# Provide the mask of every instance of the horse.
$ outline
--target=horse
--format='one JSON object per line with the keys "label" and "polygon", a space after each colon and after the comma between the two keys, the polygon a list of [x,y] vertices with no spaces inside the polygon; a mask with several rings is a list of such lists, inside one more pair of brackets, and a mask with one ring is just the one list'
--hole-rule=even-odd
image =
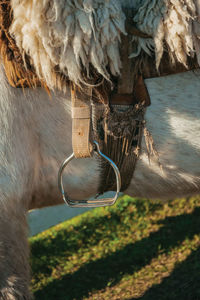
{"label": "horse", "polygon": [[[31,294],[29,290],[30,272],[28,263],[29,251],[27,240],[27,225],[26,216],[29,209],[61,204],[63,200],[57,185],[57,174],[62,161],[73,152],[72,142],[71,91],[71,84],[79,90],[80,97],[84,97],[86,89],[94,89],[98,98],[109,96],[123,77],[121,86],[128,81],[138,82],[138,73],[144,77],[144,83],[152,105],[145,108],[141,140],[136,162],[128,184],[123,190],[131,196],[168,199],[167,198],[196,195],[200,192],[200,76],[200,0],[181,0],[178,4],[173,0],[162,1],[144,0],[140,1],[104,0],[83,1],[73,0],[49,0],[41,1],[7,0],[1,2],[1,43],[0,47],[1,57],[0,84],[0,126],[1,130],[0,151],[1,170],[0,175],[1,196],[0,203],[0,299],[31,299]],[[68,165],[63,177],[63,183],[70,197],[76,200],[87,199],[99,193],[99,186],[102,174],[98,157],[94,155],[83,159],[75,159]],[[125,12],[127,8],[131,11],[131,28],[126,24],[127,18]],[[132,72],[130,78],[125,75],[130,64]],[[103,94],[99,87],[103,85],[109,89]],[[128,46],[122,49],[124,41]]]}

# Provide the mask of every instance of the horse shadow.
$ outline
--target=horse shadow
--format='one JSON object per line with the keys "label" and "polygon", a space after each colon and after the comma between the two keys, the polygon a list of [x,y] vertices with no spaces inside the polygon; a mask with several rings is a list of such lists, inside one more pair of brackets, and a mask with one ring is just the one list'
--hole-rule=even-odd
{"label": "horse shadow", "polygon": [[[108,286],[115,286],[122,279],[124,275],[132,275],[150,263],[152,259],[157,257],[162,249],[162,253],[168,253],[172,249],[180,245],[186,238],[191,239],[196,235],[200,233],[200,208],[198,207],[190,214],[184,214],[176,216],[172,216],[160,221],[163,226],[157,231],[152,233],[147,237],[134,243],[130,243],[113,253],[109,254],[104,257],[85,264],[76,271],[59,279],[55,280],[36,292],[35,299],[57,299],[70,300],[74,299],[79,300],[90,295],[90,293],[104,289]],[[152,299],[165,299],[200,300],[200,248],[192,252],[190,256],[183,262],[176,265],[174,270],[169,277],[165,278],[161,283],[152,287],[139,299],[143,300]],[[137,298],[129,298],[133,300]]]}
{"label": "horse shadow", "polygon": [[[167,278],[163,279],[162,283],[155,285],[148,290],[142,297],[136,298],[130,298],[126,300],[136,300],[134,299],[143,300],[150,300],[155,299],[156,294],[156,299],[169,300],[175,300],[179,299],[190,300],[200,300],[200,246],[196,251],[195,249],[184,262],[178,264],[172,273]],[[170,290],[170,295],[169,293]]]}

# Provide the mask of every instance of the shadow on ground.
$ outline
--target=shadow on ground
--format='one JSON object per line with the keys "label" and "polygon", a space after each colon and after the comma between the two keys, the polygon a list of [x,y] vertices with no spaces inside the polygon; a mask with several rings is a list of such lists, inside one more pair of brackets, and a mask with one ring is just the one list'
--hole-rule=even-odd
{"label": "shadow on ground", "polygon": [[186,300],[200,300],[200,246],[197,250],[192,252],[192,254],[183,262],[177,265],[173,272],[170,275],[170,276],[164,279],[161,284],[154,286],[147,291],[142,297],[138,298],[131,298],[128,300],[133,300],[137,299],[142,300],[162,299],[169,300],[179,300],[177,299]]}
{"label": "shadow on ground", "polygon": [[[75,272],[66,276],[59,280],[55,280],[34,294],[36,300],[43,299],[49,299],[70,300],[74,299],[78,300],[88,296],[92,292],[96,292],[107,287],[110,282],[112,287],[122,279],[125,274],[130,275],[139,270],[151,262],[152,259],[158,256],[160,249],[162,249],[162,253],[167,253],[175,247],[180,245],[186,238],[192,239],[195,234],[200,234],[200,208],[196,208],[191,214],[185,214],[167,218],[161,221],[163,225],[157,232],[151,233],[149,237],[143,239],[137,242],[128,244],[123,248],[103,258],[87,263]],[[183,262],[177,265],[171,275],[163,280],[161,284],[154,286],[147,291],[146,294],[138,299],[145,300],[149,299],[170,300],[200,300],[200,248],[196,251],[193,251],[191,255]]]}

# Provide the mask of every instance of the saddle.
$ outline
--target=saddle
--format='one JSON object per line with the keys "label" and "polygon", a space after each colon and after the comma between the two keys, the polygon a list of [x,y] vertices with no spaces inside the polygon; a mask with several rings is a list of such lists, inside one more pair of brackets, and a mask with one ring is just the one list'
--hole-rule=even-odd
{"label": "saddle", "polygon": [[[192,58],[188,56],[188,68],[180,63],[171,64],[168,53],[164,53],[158,70],[155,64],[155,57],[151,57],[142,50],[139,58],[137,57],[130,60],[130,55],[135,51],[134,46],[131,42],[133,36],[139,38],[148,39],[152,37],[137,28],[133,21],[132,12],[129,10],[125,10],[126,18],[126,29],[127,35],[122,34],[121,49],[121,58],[122,64],[121,77],[111,77],[111,82],[107,81],[91,67],[92,81],[85,77],[88,84],[84,86],[77,85],[72,82],[63,74],[57,70],[56,74],[57,80],[71,89],[72,107],[72,138],[73,154],[67,159],[63,163],[59,171],[59,187],[62,193],[64,201],[69,205],[73,207],[89,207],[110,205],[114,204],[120,191],[125,191],[128,187],[132,178],[140,152],[142,137],[144,134],[153,148],[153,140],[150,134],[145,127],[145,112],[147,108],[151,103],[148,91],[145,85],[145,79],[150,78],[178,73],[198,68],[198,63],[196,57]],[[15,41],[9,32],[13,17],[10,2],[10,0],[5,0],[0,2],[0,53],[3,60],[4,67],[7,78],[10,85],[15,88],[29,88],[44,87],[50,94],[50,89],[45,81],[38,78],[31,59],[27,54],[23,55],[18,48]],[[63,172],[68,163],[74,158],[84,158],[93,156],[96,155],[100,158],[101,172],[101,178],[99,188],[99,195],[107,191],[117,190],[116,194],[114,198],[90,200],[74,201],[70,199],[64,189],[62,178]]]}

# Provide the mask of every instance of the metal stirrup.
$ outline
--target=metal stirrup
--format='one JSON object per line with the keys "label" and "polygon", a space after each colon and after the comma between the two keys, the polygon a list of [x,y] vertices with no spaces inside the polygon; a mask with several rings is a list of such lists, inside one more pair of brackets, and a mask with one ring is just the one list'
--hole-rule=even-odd
{"label": "metal stirrup", "polygon": [[71,160],[73,160],[75,157],[74,153],[69,156],[62,164],[59,170],[58,175],[58,186],[62,194],[64,202],[69,206],[72,207],[97,207],[110,206],[114,204],[118,198],[121,187],[121,178],[119,170],[115,163],[108,157],[101,152],[99,146],[99,144],[95,141],[93,141],[95,147],[94,150],[96,152],[110,164],[114,170],[116,176],[117,190],[115,195],[114,198],[97,199],[91,200],[71,200],[65,191],[63,185],[62,175],[65,168]]}

